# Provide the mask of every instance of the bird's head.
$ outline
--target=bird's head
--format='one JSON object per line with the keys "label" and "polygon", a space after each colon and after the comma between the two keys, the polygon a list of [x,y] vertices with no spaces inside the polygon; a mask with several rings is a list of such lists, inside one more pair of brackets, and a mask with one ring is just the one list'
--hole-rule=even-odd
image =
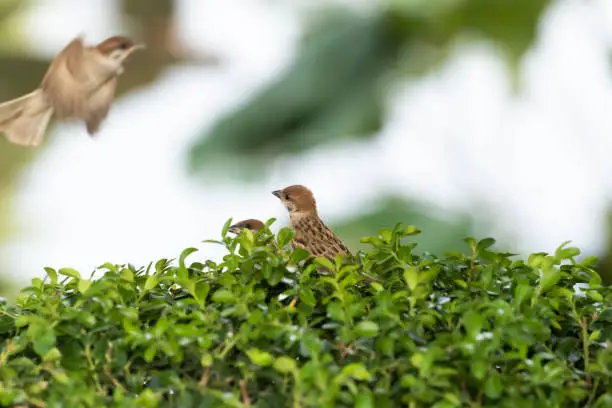
{"label": "bird's head", "polygon": [[115,36],[108,38],[100,43],[95,47],[101,54],[116,62],[121,63],[136,50],[145,48],[145,44],[140,44],[125,36]]}
{"label": "bird's head", "polygon": [[264,223],[262,221],[255,219],[247,219],[249,220],[244,220],[237,223],[229,227],[228,231],[235,234],[239,234],[243,229],[248,229],[255,233],[259,231],[265,227]]}
{"label": "bird's head", "polygon": [[273,191],[272,194],[279,198],[290,214],[300,213],[306,215],[317,215],[316,202],[313,193],[306,187],[302,185],[293,185],[280,190]]}

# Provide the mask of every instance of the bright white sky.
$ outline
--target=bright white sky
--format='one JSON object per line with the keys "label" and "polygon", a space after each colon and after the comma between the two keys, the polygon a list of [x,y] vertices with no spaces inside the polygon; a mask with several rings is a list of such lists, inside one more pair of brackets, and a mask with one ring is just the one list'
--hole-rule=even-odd
{"label": "bright white sky", "polygon": [[[151,87],[131,94],[116,103],[97,141],[90,140],[80,126],[56,126],[40,158],[24,173],[14,204],[21,234],[0,249],[0,255],[16,276],[27,278],[42,274],[42,266],[75,267],[85,274],[106,261],[141,265],[163,257],[176,257],[185,246],[201,247],[207,257],[219,257],[222,249],[199,241],[217,237],[226,218],[279,218],[276,228],[287,223],[285,211],[269,192],[289,184],[302,183],[314,189],[323,218],[333,220],[359,210],[384,191],[404,192],[440,207],[495,217],[494,231],[482,231],[507,240],[515,251],[551,251],[567,239],[592,254],[601,248],[604,236],[603,217],[612,186],[612,114],[612,70],[608,56],[612,45],[612,1],[560,1],[550,9],[541,28],[540,39],[523,63],[525,90],[518,97],[511,94],[504,66],[494,49],[481,44],[463,47],[445,67],[416,82],[408,82],[392,95],[393,107],[382,136],[370,142],[323,147],[298,157],[282,157],[263,181],[249,185],[220,183],[213,179],[193,180],[186,177],[185,160],[188,145],[221,114],[241,102],[291,61],[301,29],[300,8],[292,1],[247,0],[181,0],[178,14],[180,35],[192,49],[219,55],[225,63],[216,68],[177,67],[170,70]],[[85,33],[92,42],[121,30],[113,0],[48,0],[38,2],[24,20],[34,50],[51,56],[78,33]],[[368,174],[361,174],[366,162]]]}

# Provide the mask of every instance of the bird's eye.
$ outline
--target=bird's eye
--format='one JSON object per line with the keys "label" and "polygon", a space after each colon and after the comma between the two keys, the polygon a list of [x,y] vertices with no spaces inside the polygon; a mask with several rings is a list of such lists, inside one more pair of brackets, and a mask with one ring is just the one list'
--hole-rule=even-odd
{"label": "bird's eye", "polygon": [[129,44],[126,42],[121,42],[118,47],[119,49],[123,50],[127,50],[129,48]]}
{"label": "bird's eye", "polygon": [[245,223],[245,227],[248,229],[251,229],[251,225],[247,223],[246,225]]}
{"label": "bird's eye", "polygon": [[287,192],[285,195],[285,199],[288,200],[290,199],[290,196]]}

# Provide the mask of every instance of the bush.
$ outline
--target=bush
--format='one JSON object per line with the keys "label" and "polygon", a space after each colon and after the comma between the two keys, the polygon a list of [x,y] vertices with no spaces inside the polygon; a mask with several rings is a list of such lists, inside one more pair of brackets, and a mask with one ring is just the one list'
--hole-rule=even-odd
{"label": "bush", "polygon": [[[35,277],[14,304],[0,307],[0,403],[4,406],[137,407],[396,407],[612,407],[612,313],[610,288],[602,287],[593,267],[595,259],[573,260],[580,254],[577,248],[562,246],[552,255],[534,253],[526,260],[511,260],[512,254],[492,251],[493,239],[468,240],[468,255],[457,252],[440,257],[415,253],[415,243],[404,242],[406,237],[418,233],[414,227],[385,229],[377,236],[363,238],[372,248],[352,263],[305,260],[307,252],[285,250],[292,231],[283,228],[276,237],[267,229],[254,236],[247,230],[234,239],[226,237],[227,223],[220,243],[230,251],[219,264],[209,260],[185,263],[195,249],[186,249],[175,263],[165,258],[146,268],[105,264],[100,279],[84,279],[73,269],[48,270],[44,281]],[[317,264],[336,271],[334,275],[319,275]]]}

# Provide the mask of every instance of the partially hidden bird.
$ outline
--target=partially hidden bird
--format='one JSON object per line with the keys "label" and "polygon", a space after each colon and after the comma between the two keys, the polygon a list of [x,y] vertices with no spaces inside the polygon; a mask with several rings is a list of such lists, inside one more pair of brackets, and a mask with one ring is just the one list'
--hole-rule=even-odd
{"label": "partially hidden bird", "polygon": [[234,224],[229,227],[228,231],[234,234],[238,234],[244,229],[248,229],[255,233],[266,227],[262,221],[255,219],[247,219]]}
{"label": "partially hidden bird", "polygon": [[134,51],[146,47],[125,36],[113,36],[94,46],[85,46],[82,37],[75,38],[53,59],[39,87],[34,91],[21,97],[0,104],[0,133],[4,133],[8,140],[17,145],[33,147],[38,146],[42,143],[49,123],[53,116],[60,121],[79,120],[85,123],[88,134],[92,136],[98,131],[102,122],[107,116],[115,96],[117,78],[124,72],[123,63]]}
{"label": "partially hidden bird", "polygon": [[327,227],[318,215],[316,203],[313,193],[306,187],[302,185],[293,185],[280,190],[273,191],[272,194],[279,198],[288,211],[290,216],[290,223],[291,227],[294,231],[294,236],[291,242],[292,249],[302,248],[308,251],[312,256],[319,257],[324,257],[333,261],[337,254],[344,255],[351,255],[348,249],[331,229]]}

